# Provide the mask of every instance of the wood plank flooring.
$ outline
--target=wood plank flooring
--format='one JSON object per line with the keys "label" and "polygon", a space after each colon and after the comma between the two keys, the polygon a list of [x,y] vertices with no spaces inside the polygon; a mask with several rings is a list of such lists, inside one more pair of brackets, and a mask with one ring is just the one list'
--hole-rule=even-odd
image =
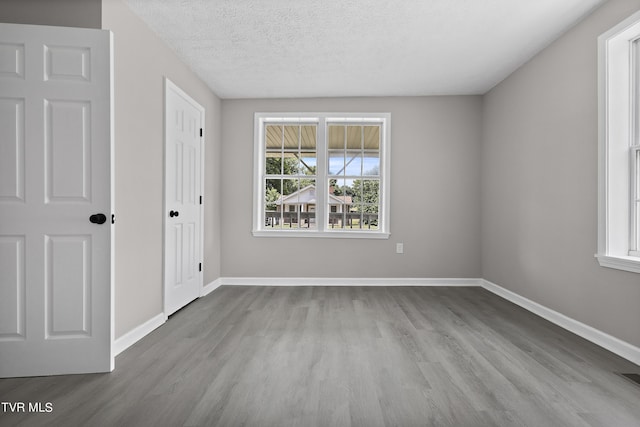
{"label": "wood plank flooring", "polygon": [[640,387],[616,373],[640,373],[640,368],[480,288],[393,287],[222,287],[175,314],[168,322],[116,358],[116,370],[110,374],[81,375],[0,380],[0,401],[53,403],[53,412],[38,414],[0,414],[0,426],[366,426],[640,426]]}

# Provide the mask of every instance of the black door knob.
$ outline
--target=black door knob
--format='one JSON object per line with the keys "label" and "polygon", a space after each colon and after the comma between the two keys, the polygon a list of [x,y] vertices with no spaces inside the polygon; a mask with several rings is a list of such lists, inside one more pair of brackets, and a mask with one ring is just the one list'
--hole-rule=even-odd
{"label": "black door knob", "polygon": [[171,210],[169,214],[170,217],[178,217],[180,212],[176,211]]}
{"label": "black door knob", "polygon": [[91,223],[100,224],[101,224],[105,223],[107,219],[106,215],[99,213],[100,214],[95,214],[91,215],[89,219]]}

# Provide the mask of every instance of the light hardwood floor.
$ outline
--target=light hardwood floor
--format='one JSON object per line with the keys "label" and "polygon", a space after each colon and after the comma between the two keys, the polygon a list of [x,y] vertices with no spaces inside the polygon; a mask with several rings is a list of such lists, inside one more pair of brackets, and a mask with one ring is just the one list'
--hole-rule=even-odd
{"label": "light hardwood floor", "polygon": [[165,324],[119,356],[113,374],[101,374],[0,380],[0,401],[53,402],[52,414],[11,415],[0,413],[0,425],[95,426],[417,426],[640,426],[640,387],[617,373],[640,373],[640,368],[480,288],[396,287],[234,287],[224,286],[180,311]]}

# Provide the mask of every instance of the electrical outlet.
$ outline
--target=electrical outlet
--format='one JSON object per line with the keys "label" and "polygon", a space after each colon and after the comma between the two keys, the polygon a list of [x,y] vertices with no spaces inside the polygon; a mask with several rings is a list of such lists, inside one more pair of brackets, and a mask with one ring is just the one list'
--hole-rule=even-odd
{"label": "electrical outlet", "polygon": [[396,246],[396,253],[399,254],[403,254],[404,252],[403,243],[397,243]]}

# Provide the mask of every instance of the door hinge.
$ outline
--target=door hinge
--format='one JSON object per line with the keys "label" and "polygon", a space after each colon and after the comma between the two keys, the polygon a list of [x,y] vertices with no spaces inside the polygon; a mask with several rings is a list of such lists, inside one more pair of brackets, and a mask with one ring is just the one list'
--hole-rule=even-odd
{"label": "door hinge", "polygon": [[202,269],[202,263],[199,263],[199,270],[201,273]]}
{"label": "door hinge", "polygon": [[200,196],[199,199],[199,204],[202,205],[203,203],[203,196]]}
{"label": "door hinge", "polygon": [[200,128],[200,137],[204,136],[203,135],[203,130],[204,129]]}
{"label": "door hinge", "polygon": [[115,214],[112,214],[111,217],[111,223],[114,224],[115,224]]}

